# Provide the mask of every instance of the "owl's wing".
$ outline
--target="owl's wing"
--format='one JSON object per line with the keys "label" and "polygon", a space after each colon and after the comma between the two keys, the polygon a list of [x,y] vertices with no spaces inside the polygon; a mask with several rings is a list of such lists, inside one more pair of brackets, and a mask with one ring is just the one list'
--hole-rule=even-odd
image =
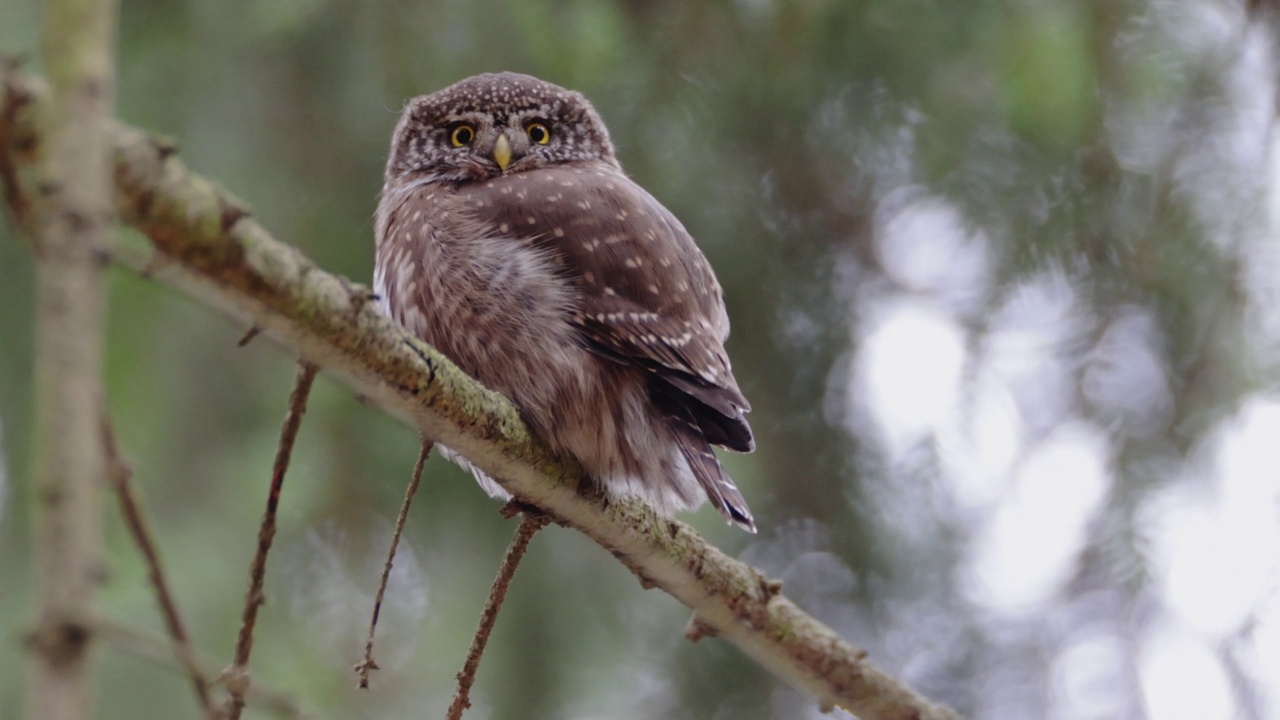
{"label": "owl's wing", "polygon": [[500,234],[545,249],[559,259],[566,277],[579,288],[581,301],[573,313],[585,343],[593,352],[621,363],[640,365],[651,371],[651,388],[656,401],[692,415],[709,442],[744,452],[754,449],[754,439],[742,412],[751,409],[734,378],[723,344],[729,329],[720,287],[706,259],[680,223],[650,195],[623,174],[605,165],[564,165],[503,176],[482,184],[459,187],[459,195],[467,213]]}

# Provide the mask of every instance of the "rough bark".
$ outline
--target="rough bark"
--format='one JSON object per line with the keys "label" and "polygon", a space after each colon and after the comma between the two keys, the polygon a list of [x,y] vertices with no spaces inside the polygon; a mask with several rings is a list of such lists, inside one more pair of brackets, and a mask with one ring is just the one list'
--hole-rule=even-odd
{"label": "rough bark", "polygon": [[113,138],[110,123],[114,82],[115,4],[112,0],[57,0],[46,5],[41,54],[53,88],[41,108],[41,147],[31,149],[28,177],[31,188],[20,210],[32,234],[38,260],[36,309],[34,555],[37,583],[37,620],[31,639],[27,715],[34,720],[75,720],[93,715],[92,672],[89,651],[92,602],[101,564],[101,489],[106,473],[105,452],[100,420],[102,409],[102,350],[105,295],[101,250],[109,246],[114,222],[112,183]]}
{"label": "rough bark", "polygon": [[[637,576],[644,587],[659,587],[696,611],[700,628],[710,628],[788,682],[813,694],[822,706],[840,706],[867,720],[927,720],[956,717],[952,712],[929,703],[873,665],[860,650],[796,607],[780,593],[780,584],[715,548],[685,524],[658,516],[646,505],[633,501],[608,501],[592,492],[576,465],[552,455],[544,443],[531,435],[508,400],[476,384],[441,355],[377,313],[366,288],[321,270],[294,248],[277,241],[250,217],[245,207],[214,184],[190,172],[175,156],[172,147],[136,130],[118,125],[113,133],[116,151],[117,209],[122,219],[148,236],[157,255],[151,258],[118,247],[113,256],[230,314],[336,376],[384,409],[433,439],[457,451],[502,483],[513,495],[599,543]],[[24,110],[0,113],[0,143],[7,137],[41,143],[31,110],[45,101],[37,82],[9,72],[5,109],[26,98]],[[19,183],[8,197],[28,197],[33,188],[22,184],[24,153],[0,144],[0,177]]]}

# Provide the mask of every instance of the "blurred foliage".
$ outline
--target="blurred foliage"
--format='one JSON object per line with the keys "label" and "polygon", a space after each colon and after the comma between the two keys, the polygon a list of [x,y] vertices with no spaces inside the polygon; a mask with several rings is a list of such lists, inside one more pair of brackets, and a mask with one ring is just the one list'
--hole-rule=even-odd
{"label": "blurred foliage", "polygon": [[[1275,200],[1268,131],[1275,115],[1270,21],[1224,3],[1165,0],[784,1],[342,2],[335,0],[139,0],[122,4],[118,116],[179,140],[185,162],[247,200],[264,226],[333,271],[367,282],[372,270],[372,217],[391,129],[405,100],[482,71],[523,71],[584,92],[607,119],[625,168],[683,220],[718,270],[735,328],[728,347],[753,411],[759,452],[725,459],[760,520],[758,539],[725,528],[709,510],[689,518],[717,543],[787,581],[787,592],[919,689],[973,717],[1139,717],[1139,690],[1112,691],[1101,715],[1062,709],[1055,664],[1081,628],[1107,624],[1128,639],[1141,636],[1143,609],[1158,606],[1140,517],[1147,500],[1177,478],[1210,429],[1277,381]],[[321,718],[432,716],[442,712],[512,523],[454,466],[433,459],[413,513],[382,621],[374,692],[359,694],[352,676],[389,527],[416,454],[417,437],[329,380],[318,382],[284,494],[282,528],[253,664],[256,678],[294,693]],[[250,551],[292,374],[292,359],[263,340],[237,349],[243,329],[163,288],[112,270],[107,382],[112,410],[198,646],[229,658]],[[1067,579],[1037,611],[1077,618],[1041,628],[1032,614],[1002,614],[964,590],[985,517],[955,498],[943,434],[928,431],[894,450],[881,441],[895,431],[858,384],[874,328],[899,309],[925,306],[963,331],[959,424],[981,428],[973,398],[1012,337],[1041,343],[1046,359],[1010,385],[1023,454],[1070,420],[1105,432],[1110,482]],[[646,592],[603,551],[555,528],[536,539],[481,668],[472,718],[817,718],[816,709],[724,643],[682,640],[687,611],[665,596]],[[16,714],[22,686],[20,635],[31,613],[28,508],[33,259],[10,225],[0,228],[0,717]],[[180,677],[103,648],[102,718],[188,717],[194,710]],[[103,612],[139,627],[160,628],[144,573],[112,507]],[[0,4],[0,54],[35,50],[39,14],[36,0]],[[930,216],[940,231],[899,267],[889,240]],[[1148,366],[1116,376],[1136,356],[1109,351],[1108,336],[1128,349],[1138,327]],[[1239,705],[1263,717],[1266,706],[1242,669]]]}

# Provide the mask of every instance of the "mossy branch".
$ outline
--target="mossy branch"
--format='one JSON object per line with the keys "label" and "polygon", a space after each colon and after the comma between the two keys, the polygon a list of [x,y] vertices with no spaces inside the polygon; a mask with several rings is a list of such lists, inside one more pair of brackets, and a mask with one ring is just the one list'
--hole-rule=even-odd
{"label": "mossy branch", "polygon": [[[554,455],[543,442],[532,436],[509,401],[472,381],[443,356],[376,312],[368,289],[320,269],[296,249],[272,238],[229,193],[187,169],[168,144],[140,131],[117,124],[113,131],[119,217],[148,236],[157,255],[151,259],[120,249],[114,256],[243,321],[330,373],[425,435],[455,450],[496,479],[517,498],[598,542],[636,575],[644,587],[659,587],[693,609],[701,622],[786,681],[814,695],[823,707],[840,706],[867,720],[930,720],[956,717],[951,711],[932,705],[871,664],[860,650],[796,607],[761,572],[722,553],[683,523],[659,517],[641,501],[606,501],[589,487],[579,467]],[[0,180],[18,183],[5,194],[17,211],[36,190],[25,183],[25,166],[39,149],[40,129],[34,121],[47,96],[37,81],[9,70],[4,78],[5,94],[0,111],[0,141],[22,139],[18,145],[0,146]]]}

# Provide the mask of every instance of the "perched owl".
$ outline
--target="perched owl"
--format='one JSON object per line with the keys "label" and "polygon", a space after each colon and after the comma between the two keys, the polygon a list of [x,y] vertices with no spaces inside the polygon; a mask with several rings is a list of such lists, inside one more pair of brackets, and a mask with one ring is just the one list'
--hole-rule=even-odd
{"label": "perched owl", "polygon": [[[570,454],[610,495],[642,497],[665,513],[699,507],[705,497],[730,521],[754,533],[754,521],[745,501],[712,452],[712,444],[749,453],[755,446],[744,412],[750,408],[733,375],[723,344],[730,330],[720,287],[706,259],[676,217],[623,173],[602,120],[584,96],[530,76],[504,73],[479,75],[409,102],[394,132],[376,219],[375,289],[382,311],[452,359],[463,371],[513,400],[532,429],[558,451]],[[492,480],[473,470],[486,491],[503,494]]]}

